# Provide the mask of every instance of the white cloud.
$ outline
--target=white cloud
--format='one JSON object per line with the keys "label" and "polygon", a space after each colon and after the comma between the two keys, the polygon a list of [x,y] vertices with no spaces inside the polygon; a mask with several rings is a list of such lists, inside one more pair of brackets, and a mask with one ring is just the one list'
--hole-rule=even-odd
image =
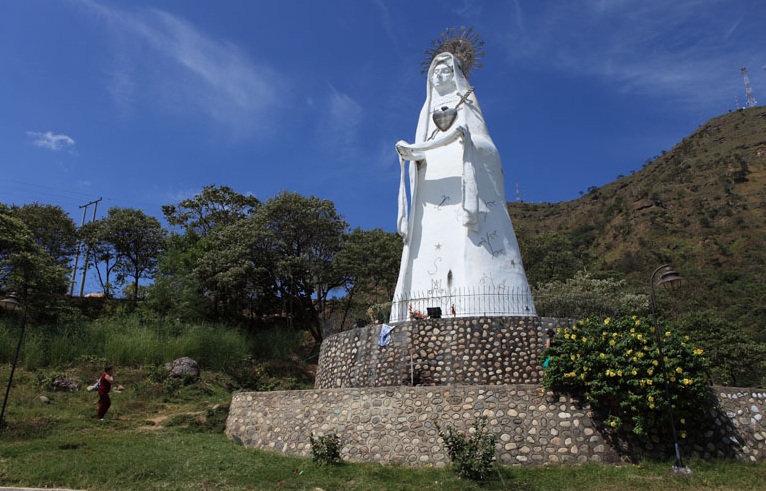
{"label": "white cloud", "polygon": [[63,134],[55,134],[49,131],[44,133],[28,131],[27,136],[33,139],[32,143],[36,146],[47,149],[52,151],[71,150],[75,147],[75,140],[68,136]]}
{"label": "white cloud", "polygon": [[91,0],[78,0],[108,26],[114,49],[109,68],[110,84],[108,88],[116,103],[127,113],[138,100],[145,99],[165,110],[205,116],[227,129],[234,136],[265,130],[273,124],[274,109],[284,97],[287,85],[280,74],[265,63],[256,63],[236,45],[207,35],[185,20],[159,9],[125,11]]}
{"label": "white cloud", "polygon": [[[516,0],[511,11],[505,42],[508,56],[517,61],[580,76],[595,77],[619,91],[673,97],[678,101],[693,105],[703,105],[729,95],[726,91],[730,81],[737,82],[737,61],[732,59],[732,43],[736,42],[743,19],[741,13],[719,0],[678,0],[671,2],[660,0],[578,0],[525,8]],[[752,55],[740,52],[744,58]]]}
{"label": "white cloud", "polygon": [[326,150],[345,160],[356,157],[359,152],[357,147],[358,141],[359,127],[363,120],[364,114],[362,106],[349,95],[337,91],[334,87],[330,87],[330,91],[325,102],[327,119],[320,122],[318,134],[321,146]]}

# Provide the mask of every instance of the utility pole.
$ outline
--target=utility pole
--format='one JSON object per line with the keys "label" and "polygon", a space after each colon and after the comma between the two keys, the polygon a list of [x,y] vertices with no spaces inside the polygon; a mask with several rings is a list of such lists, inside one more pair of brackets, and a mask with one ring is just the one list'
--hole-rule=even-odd
{"label": "utility pole", "polygon": [[[70,282],[69,295],[73,297],[80,251],[82,244],[78,244]],[[95,220],[97,207],[102,198],[90,202],[84,205],[79,206],[79,208],[83,209],[83,213],[80,228],[85,224],[87,209],[91,205],[95,205],[92,220]],[[81,285],[80,292],[80,296],[82,296],[85,279],[85,274],[87,270],[88,256],[88,252],[86,252]]]}

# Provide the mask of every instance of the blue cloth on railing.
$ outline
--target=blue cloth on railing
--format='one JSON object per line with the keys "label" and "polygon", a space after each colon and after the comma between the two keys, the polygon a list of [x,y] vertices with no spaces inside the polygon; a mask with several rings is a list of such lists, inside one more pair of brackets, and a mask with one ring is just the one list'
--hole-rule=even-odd
{"label": "blue cloth on railing", "polygon": [[389,344],[391,340],[391,332],[395,327],[387,324],[383,324],[381,328],[380,338],[379,342],[379,346],[383,347]]}

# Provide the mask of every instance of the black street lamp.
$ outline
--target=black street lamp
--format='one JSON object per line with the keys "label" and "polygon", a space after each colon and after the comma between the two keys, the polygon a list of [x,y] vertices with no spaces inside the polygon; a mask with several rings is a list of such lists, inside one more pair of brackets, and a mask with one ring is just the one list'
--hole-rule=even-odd
{"label": "black street lamp", "polygon": [[[4,419],[4,415],[15,370],[22,345],[27,318],[27,305],[25,301],[23,308],[23,314],[20,334],[8,382],[2,407],[2,411],[0,411],[0,431],[2,431]],[[1,306],[9,310],[18,310],[22,308],[17,296],[15,293],[11,293],[4,299],[0,301]]]}
{"label": "black street lamp", "polygon": [[[682,461],[677,435],[674,417],[672,407],[672,400],[664,358],[662,341],[656,315],[656,295],[655,290],[656,286],[661,285],[668,287],[680,282],[682,278],[678,273],[671,269],[670,265],[664,264],[655,269],[650,278],[650,301],[659,357],[659,364],[662,370],[664,385],[664,390],[668,408],[668,412],[676,457],[676,461],[672,469],[673,473],[689,475],[692,471]],[[658,280],[654,280],[659,271],[663,271]]]}

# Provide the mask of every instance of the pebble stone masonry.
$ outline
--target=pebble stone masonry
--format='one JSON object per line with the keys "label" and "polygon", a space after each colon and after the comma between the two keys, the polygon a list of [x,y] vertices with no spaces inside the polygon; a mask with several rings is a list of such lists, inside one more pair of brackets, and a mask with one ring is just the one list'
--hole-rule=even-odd
{"label": "pebble stone masonry", "polygon": [[[315,390],[266,392],[239,392],[233,396],[225,433],[236,443],[298,456],[311,456],[309,436],[337,432],[342,442],[342,457],[347,460],[412,465],[444,465],[449,462],[435,423],[469,432],[478,417],[487,417],[487,428],[497,435],[497,460],[502,465],[530,465],[548,463],[614,462],[635,457],[668,458],[674,453],[668,432],[624,441],[601,426],[599,417],[589,407],[570,397],[543,392],[538,357],[543,348],[543,331],[567,320],[505,317],[496,318],[426,319],[395,326],[389,346],[379,347],[380,325],[354,329],[327,338],[322,345]],[[751,389],[714,387],[721,408],[701,417],[699,421],[686,422],[689,437],[680,441],[683,457],[694,455],[704,458],[732,457],[750,461],[762,461],[766,455],[766,393]]]}

